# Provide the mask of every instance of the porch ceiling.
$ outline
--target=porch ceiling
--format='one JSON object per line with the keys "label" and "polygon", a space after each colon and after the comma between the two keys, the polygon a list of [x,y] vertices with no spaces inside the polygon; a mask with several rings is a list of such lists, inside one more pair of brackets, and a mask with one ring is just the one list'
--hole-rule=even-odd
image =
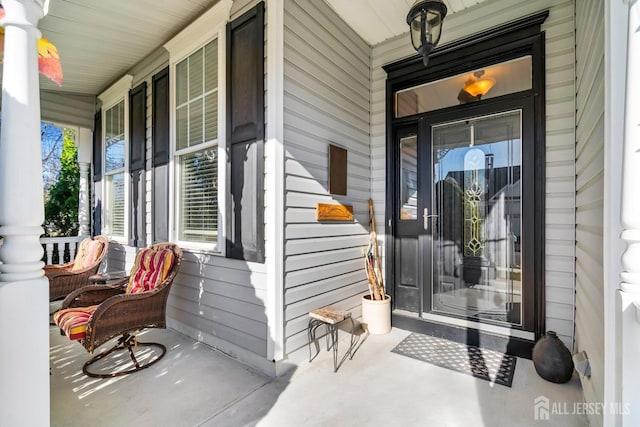
{"label": "porch ceiling", "polygon": [[[385,40],[408,32],[408,26],[406,22],[407,13],[416,0],[325,0],[366,42],[373,46]],[[449,15],[483,2],[485,0],[444,0]]]}
{"label": "porch ceiling", "polygon": [[[152,53],[193,20],[220,0],[109,0],[54,0],[50,2],[48,15],[41,20],[39,26],[43,35],[58,47],[64,74],[63,86],[59,87],[47,78],[40,77],[41,90],[92,95],[98,95],[142,59]],[[325,0],[358,34],[372,46],[387,39],[407,32],[406,15],[414,0]],[[445,0],[449,15],[480,3],[485,0]]]}
{"label": "porch ceiling", "polygon": [[43,35],[57,46],[61,59],[64,75],[64,81],[62,87],[41,76],[40,82],[42,90],[48,90],[97,95],[141,60],[163,44],[195,18],[215,4],[219,0],[109,0],[54,0],[50,2],[48,15],[41,20],[39,26]]}

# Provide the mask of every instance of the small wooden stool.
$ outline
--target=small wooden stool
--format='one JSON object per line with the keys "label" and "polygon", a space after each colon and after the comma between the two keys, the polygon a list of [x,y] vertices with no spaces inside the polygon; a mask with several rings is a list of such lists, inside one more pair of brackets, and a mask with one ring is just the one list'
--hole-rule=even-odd
{"label": "small wooden stool", "polygon": [[[348,355],[351,360],[353,356],[353,350],[355,345],[354,334],[355,327],[351,312],[340,310],[331,306],[326,306],[309,312],[309,321],[308,330],[310,362],[319,354],[319,346],[315,334],[318,327],[322,325],[326,325],[326,329],[329,334],[327,338],[327,350],[333,348],[334,369],[334,373],[337,372],[338,366],[337,357],[338,359],[338,325],[345,320],[349,319],[351,323],[351,335],[350,346],[340,362],[341,365]],[[316,355],[312,357],[311,350],[311,342],[314,341],[316,346]],[[329,336],[331,340],[331,346],[328,345]]]}

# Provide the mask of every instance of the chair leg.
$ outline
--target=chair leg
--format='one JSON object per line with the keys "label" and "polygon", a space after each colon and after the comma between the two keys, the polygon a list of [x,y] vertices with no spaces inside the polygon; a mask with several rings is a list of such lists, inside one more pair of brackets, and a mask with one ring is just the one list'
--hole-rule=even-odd
{"label": "chair leg", "polygon": [[[93,357],[83,365],[83,373],[89,377],[100,378],[111,378],[125,375],[147,368],[162,359],[166,353],[166,347],[158,343],[143,343],[136,340],[135,336],[125,333],[117,342],[113,347]],[[106,357],[110,354],[116,351],[121,351],[126,349],[135,367],[122,371],[102,373],[94,372],[89,371],[89,367],[96,362]],[[134,350],[135,346],[146,347],[157,347],[161,353],[149,361],[142,363],[139,362],[135,355]]]}

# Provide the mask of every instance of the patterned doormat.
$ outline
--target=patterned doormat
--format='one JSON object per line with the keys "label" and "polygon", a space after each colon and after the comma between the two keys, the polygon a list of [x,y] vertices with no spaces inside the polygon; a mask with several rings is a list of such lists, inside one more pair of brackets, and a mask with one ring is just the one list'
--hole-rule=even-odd
{"label": "patterned doormat", "polygon": [[517,359],[515,356],[508,355],[495,351],[489,350],[417,333],[412,333],[395,347],[392,352],[456,371],[464,373],[498,384],[511,387]]}

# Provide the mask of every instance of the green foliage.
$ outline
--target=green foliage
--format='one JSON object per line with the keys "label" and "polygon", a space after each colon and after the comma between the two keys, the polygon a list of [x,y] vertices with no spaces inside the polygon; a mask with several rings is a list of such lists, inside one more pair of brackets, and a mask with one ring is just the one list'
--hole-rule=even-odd
{"label": "green foliage", "polygon": [[73,131],[69,129],[64,129],[63,134],[63,146],[60,158],[60,170],[56,181],[49,191],[49,197],[45,205],[45,225],[47,236],[74,236],[78,234],[79,174],[79,166],[77,160],[77,149],[74,144],[75,136]]}

